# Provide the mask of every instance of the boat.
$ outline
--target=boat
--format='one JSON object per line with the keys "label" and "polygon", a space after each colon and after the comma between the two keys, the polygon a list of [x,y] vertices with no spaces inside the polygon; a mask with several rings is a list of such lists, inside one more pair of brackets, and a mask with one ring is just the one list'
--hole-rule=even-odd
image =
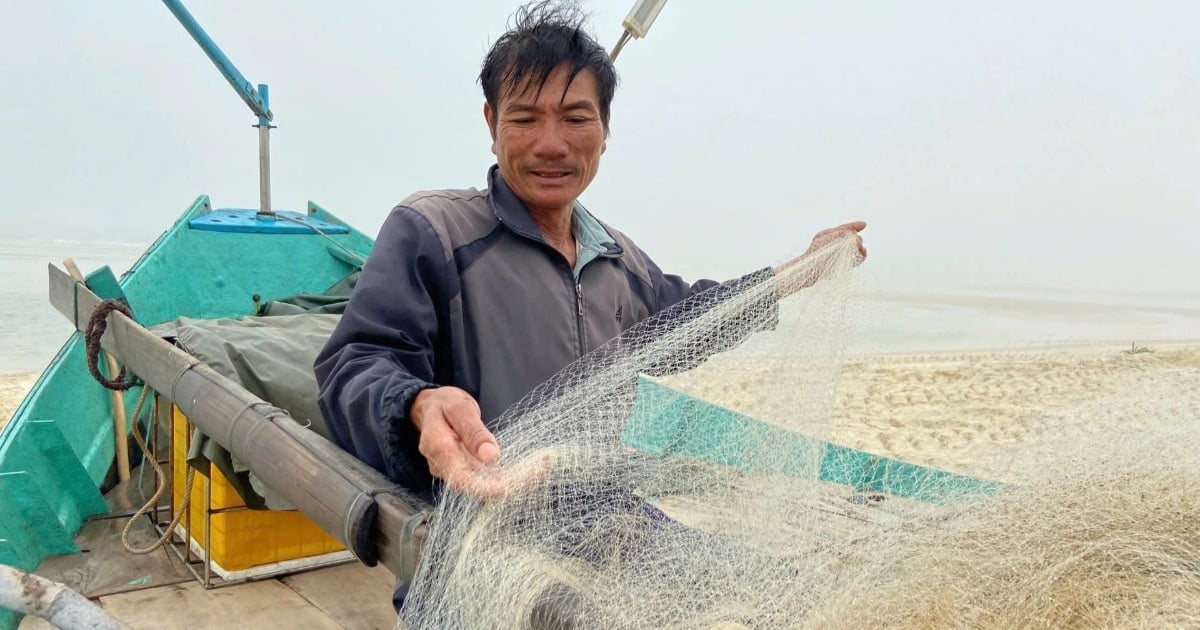
{"label": "boat", "polygon": [[[206,322],[237,329],[239,322],[273,329],[277,339],[299,338],[315,354],[322,328],[290,328],[288,323],[333,312],[371,250],[374,241],[313,201],[301,212],[271,207],[268,139],[272,121],[267,85],[251,86],[178,0],[163,0],[255,114],[260,142],[260,203],[257,209],[217,207],[207,195],[198,196],[119,279],[106,266],[84,275],[68,262],[48,265],[49,301],[75,328],[0,434],[0,563],[29,581],[0,608],[0,630],[15,628],[27,612],[67,625],[50,596],[75,593],[92,621],[108,617],[89,600],[194,583],[206,590],[339,567],[380,568],[388,575],[370,574],[385,618],[393,583],[413,577],[432,507],[335,446],[310,425],[320,418],[286,407],[252,379],[240,379],[237,368],[187,347],[179,330],[203,328]],[[835,446],[817,444],[828,450],[823,481],[920,500],[919,492],[934,486],[989,492],[987,483]],[[703,404],[648,378],[639,381],[637,404],[623,438],[632,448],[742,466],[746,462],[722,461],[715,445],[675,440],[666,397],[694,407]],[[711,405],[707,419],[733,436],[772,430],[752,419]],[[152,554],[126,555],[130,532],[162,544]],[[643,15],[641,37],[665,0],[638,3],[630,16]],[[571,625],[556,617],[552,604],[533,615],[546,628]],[[348,573],[327,573],[320,589],[336,596]],[[336,604],[315,603],[326,621],[336,618]],[[797,452],[818,443],[795,437]],[[237,614],[222,608],[213,615]]]}
{"label": "boat", "polygon": [[[58,350],[0,434],[0,564],[23,572],[46,571],[46,559],[76,558],[72,571],[91,584],[70,584],[86,596],[129,589],[113,588],[130,580],[122,575],[102,576],[114,567],[90,566],[82,559],[96,554],[89,527],[121,535],[106,524],[127,520],[134,506],[126,499],[171,481],[155,479],[146,463],[185,464],[182,457],[171,462],[171,449],[190,446],[191,431],[171,432],[172,412],[185,423],[195,422],[248,462],[257,473],[261,456],[269,452],[288,462],[264,476],[270,484],[314,485],[291,496],[287,514],[302,527],[330,530],[325,546],[336,551],[320,554],[328,565],[353,560],[398,567],[412,562],[401,540],[413,540],[412,523],[405,520],[428,507],[291,418],[287,412],[265,402],[147,328],[164,322],[230,320],[261,313],[282,298],[321,295],[352,280],[373,247],[373,240],[312,201],[302,212],[275,209],[270,200],[269,134],[272,117],[266,84],[253,87],[225,56],[180,1],[163,1],[257,116],[260,145],[260,207],[255,209],[217,207],[207,195],[198,196],[118,280],[107,266],[84,276],[69,262],[49,265],[49,299],[78,329]],[[220,541],[218,531],[187,534],[191,512],[180,533],[165,530],[170,520],[145,519],[160,534],[185,541],[167,545],[179,559],[171,579],[198,579],[207,587],[269,574],[271,570],[239,576],[235,570],[214,576],[211,549],[197,547],[196,538]],[[112,315],[103,341],[108,357],[94,350],[88,365],[87,319],[104,300],[132,316]],[[95,379],[106,366],[117,366],[139,384],[120,392],[101,386]],[[149,433],[150,457],[141,457],[130,436],[133,430]],[[0,628],[15,628],[22,614],[0,607]],[[217,518],[229,517],[232,509],[254,514],[237,495]],[[159,575],[141,575],[138,588],[162,585]],[[246,438],[220,433],[254,427],[258,435]],[[193,493],[196,497],[213,492],[207,476]],[[298,563],[275,560],[275,573]],[[173,487],[172,500],[179,504],[184,488]],[[214,502],[201,511],[210,526]],[[375,544],[381,535],[395,534],[389,544]],[[154,392],[137,409],[140,392]],[[230,483],[221,473],[219,465],[211,478]]]}

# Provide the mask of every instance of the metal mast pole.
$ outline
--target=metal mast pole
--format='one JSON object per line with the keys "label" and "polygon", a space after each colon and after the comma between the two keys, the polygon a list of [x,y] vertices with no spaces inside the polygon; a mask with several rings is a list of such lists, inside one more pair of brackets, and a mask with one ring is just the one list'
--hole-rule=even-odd
{"label": "metal mast pole", "polygon": [[273,115],[269,107],[268,86],[260,83],[257,90],[234,65],[193,17],[180,0],[163,0],[164,3],[198,44],[242,99],[258,118],[259,150],[260,208],[257,215],[261,219],[274,219],[274,214],[271,209],[269,132]]}
{"label": "metal mast pole", "polygon": [[[259,169],[260,191],[260,208],[258,214],[258,218],[273,218],[274,216],[271,210],[270,162],[270,142],[269,133],[271,128],[269,116],[260,115],[257,126],[259,139]],[[258,84],[258,91],[261,96],[264,107],[269,105],[269,92],[267,84]]]}

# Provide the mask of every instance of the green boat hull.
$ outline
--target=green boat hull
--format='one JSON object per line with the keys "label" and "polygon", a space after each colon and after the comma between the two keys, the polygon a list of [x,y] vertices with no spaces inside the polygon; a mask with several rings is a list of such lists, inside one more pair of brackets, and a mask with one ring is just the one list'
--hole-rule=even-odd
{"label": "green boat hull", "polygon": [[661,455],[676,455],[760,474],[778,474],[845,486],[855,493],[875,493],[938,504],[1002,490],[1002,484],[898,460],[806,436],[695,398],[642,375],[638,380],[633,410],[621,434],[622,443],[643,452]]}
{"label": "green boat hull", "polygon": [[[115,444],[110,393],[94,380],[87,369],[82,334],[75,333],[66,341],[0,434],[0,563],[32,571],[47,555],[78,552],[73,538],[88,518],[108,511],[100,489],[114,461]],[[118,281],[140,325],[151,326],[184,316],[197,319],[237,317],[255,313],[255,295],[263,302],[303,293],[321,293],[355,270],[356,259],[364,259],[373,245],[372,239],[348,226],[341,234],[212,231],[192,228],[192,222],[213,212],[208,196],[200,196]],[[346,225],[313,203],[306,214],[327,224]],[[15,614],[0,610],[0,629],[16,624]],[[134,409],[135,394],[126,395],[126,409]]]}

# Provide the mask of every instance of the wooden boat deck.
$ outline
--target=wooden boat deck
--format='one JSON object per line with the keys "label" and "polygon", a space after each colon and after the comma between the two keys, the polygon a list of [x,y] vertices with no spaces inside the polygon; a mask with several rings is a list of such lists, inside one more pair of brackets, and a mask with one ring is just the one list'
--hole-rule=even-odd
{"label": "wooden boat deck", "polygon": [[[232,628],[277,627],[366,630],[394,628],[398,619],[390,603],[395,579],[385,567],[368,568],[355,561],[281,576],[205,589],[172,551],[164,547],[143,555],[132,554],[124,548],[121,537],[129,516],[138,506],[137,473],[129,484],[119,486],[107,495],[110,514],[87,522],[75,540],[82,553],[46,557],[35,573],[62,583],[91,599],[132,628]],[[146,547],[156,539],[156,532],[148,516],[137,519],[129,537],[132,547]],[[29,615],[22,620],[20,628],[52,628],[51,624]]]}
{"label": "wooden boat deck", "polygon": [[[286,577],[248,582],[206,590],[200,583],[190,577],[181,582],[101,596],[94,599],[110,613],[133,628],[243,628],[273,627],[368,630],[395,628],[396,616],[390,605],[393,581],[391,573],[381,567],[372,569],[356,564],[346,564],[291,575]],[[38,618],[26,617],[19,628],[53,628],[50,624]]]}

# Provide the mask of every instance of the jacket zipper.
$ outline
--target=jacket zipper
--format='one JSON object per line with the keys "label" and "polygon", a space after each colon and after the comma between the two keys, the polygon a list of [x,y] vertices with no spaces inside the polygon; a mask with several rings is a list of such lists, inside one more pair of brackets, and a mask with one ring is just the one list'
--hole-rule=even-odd
{"label": "jacket zipper", "polygon": [[575,289],[577,308],[577,332],[579,343],[580,358],[586,354],[586,339],[584,321],[584,306],[581,282],[575,282]]}

